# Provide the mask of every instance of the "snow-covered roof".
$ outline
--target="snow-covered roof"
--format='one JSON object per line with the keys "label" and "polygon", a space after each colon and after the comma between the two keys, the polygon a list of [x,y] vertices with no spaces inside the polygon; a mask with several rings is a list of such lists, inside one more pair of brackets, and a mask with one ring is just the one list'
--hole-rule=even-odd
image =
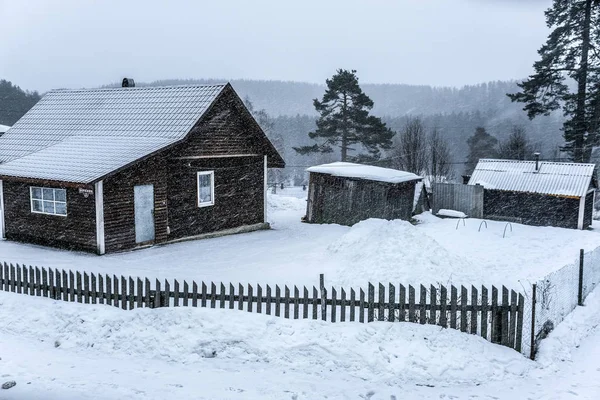
{"label": "snow-covered roof", "polygon": [[9,126],[0,124],[0,133],[4,133],[8,131],[11,127]]}
{"label": "snow-covered roof", "polygon": [[595,164],[554,162],[540,161],[536,172],[536,161],[501,160],[493,159],[480,159],[469,181],[469,185],[479,184],[489,189],[547,194],[565,196],[573,196],[580,197],[585,196],[591,185]]}
{"label": "snow-covered roof", "polygon": [[308,172],[328,174],[333,176],[355,178],[392,183],[400,183],[409,181],[422,179],[421,177],[412,173],[393,169],[365,165],[345,162],[336,162],[332,163],[307,168]]}
{"label": "snow-covered roof", "polygon": [[183,139],[224,89],[226,84],[156,87],[55,90],[48,93],[6,133],[0,137],[0,175],[85,183],[90,183],[138,159]]}

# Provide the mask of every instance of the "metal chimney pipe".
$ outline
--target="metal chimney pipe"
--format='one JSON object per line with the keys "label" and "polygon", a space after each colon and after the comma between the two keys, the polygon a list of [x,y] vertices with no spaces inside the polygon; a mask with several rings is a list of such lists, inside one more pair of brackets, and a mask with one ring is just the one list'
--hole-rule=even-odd
{"label": "metal chimney pipe", "polygon": [[539,169],[539,158],[540,154],[541,153],[537,152],[535,154],[534,152],[535,160],[535,171],[537,172]]}

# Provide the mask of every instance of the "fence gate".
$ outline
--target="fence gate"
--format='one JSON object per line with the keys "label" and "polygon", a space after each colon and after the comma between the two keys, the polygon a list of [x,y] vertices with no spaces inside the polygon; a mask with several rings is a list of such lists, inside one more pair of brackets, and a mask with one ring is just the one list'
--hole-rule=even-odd
{"label": "fence gate", "polygon": [[448,183],[433,183],[432,188],[432,203],[433,213],[437,214],[440,209],[446,209],[460,211],[473,218],[483,218],[483,206],[484,190],[483,186],[477,185],[454,184]]}

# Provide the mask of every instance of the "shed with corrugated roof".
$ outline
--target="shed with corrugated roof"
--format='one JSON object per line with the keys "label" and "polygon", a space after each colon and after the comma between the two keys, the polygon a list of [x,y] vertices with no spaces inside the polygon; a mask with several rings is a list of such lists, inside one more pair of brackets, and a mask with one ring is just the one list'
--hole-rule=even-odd
{"label": "shed with corrugated roof", "polygon": [[100,254],[214,234],[266,228],[266,167],[284,167],[284,161],[254,119],[230,84],[212,84],[159,87],[131,87],[50,91],[0,138],[0,227],[4,238],[66,248],[93,251]]}
{"label": "shed with corrugated roof", "polygon": [[539,161],[501,160],[495,159],[480,159],[468,183],[470,185],[480,185],[484,186],[483,217],[488,219],[503,220],[537,226],[552,226],[577,229],[585,229],[591,225],[592,221],[595,189],[597,185],[594,176],[594,164]]}

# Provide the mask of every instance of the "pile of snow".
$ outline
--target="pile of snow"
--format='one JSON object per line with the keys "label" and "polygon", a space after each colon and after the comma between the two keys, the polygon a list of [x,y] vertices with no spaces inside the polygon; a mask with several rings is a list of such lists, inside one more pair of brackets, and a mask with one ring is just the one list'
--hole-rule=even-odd
{"label": "pile of snow", "polygon": [[[525,374],[535,365],[513,350],[490,343],[477,336],[435,326],[406,323],[344,323],[338,324],[309,320],[292,320],[231,310],[188,308],[122,310],[109,306],[69,303],[9,293],[0,292],[0,338],[9,335],[46,343],[46,354],[40,356],[52,361],[69,356],[70,352],[84,352],[91,360],[97,355],[139,358],[141,364],[151,365],[153,359],[183,364],[188,368],[217,369],[234,364],[255,368],[261,366],[277,366],[284,371],[298,371],[315,376],[331,371],[386,385],[480,383],[492,380],[509,379]],[[12,362],[2,353],[2,364]],[[19,381],[19,375],[5,377]]]}
{"label": "pile of snow", "polygon": [[333,163],[325,164],[308,168],[307,171],[310,172],[328,174],[333,176],[355,178],[371,180],[392,183],[400,183],[409,181],[422,179],[421,177],[409,172],[392,169],[345,162],[335,162]]}
{"label": "pile of snow", "polygon": [[428,236],[407,221],[397,220],[390,221],[379,219],[370,219],[356,224],[339,239],[331,244],[328,249],[334,256],[339,257],[344,261],[333,276],[327,276],[328,284],[333,279],[333,284],[346,286],[359,285],[365,288],[368,282],[377,283],[428,284],[438,283],[447,284],[453,281],[453,275],[457,273],[463,276],[471,277],[470,270],[474,269],[470,261],[451,253],[432,238]]}
{"label": "pile of snow", "polygon": [[437,213],[438,216],[442,216],[456,218],[466,218],[467,216],[466,214],[460,211],[454,210],[444,209],[440,209]]}

